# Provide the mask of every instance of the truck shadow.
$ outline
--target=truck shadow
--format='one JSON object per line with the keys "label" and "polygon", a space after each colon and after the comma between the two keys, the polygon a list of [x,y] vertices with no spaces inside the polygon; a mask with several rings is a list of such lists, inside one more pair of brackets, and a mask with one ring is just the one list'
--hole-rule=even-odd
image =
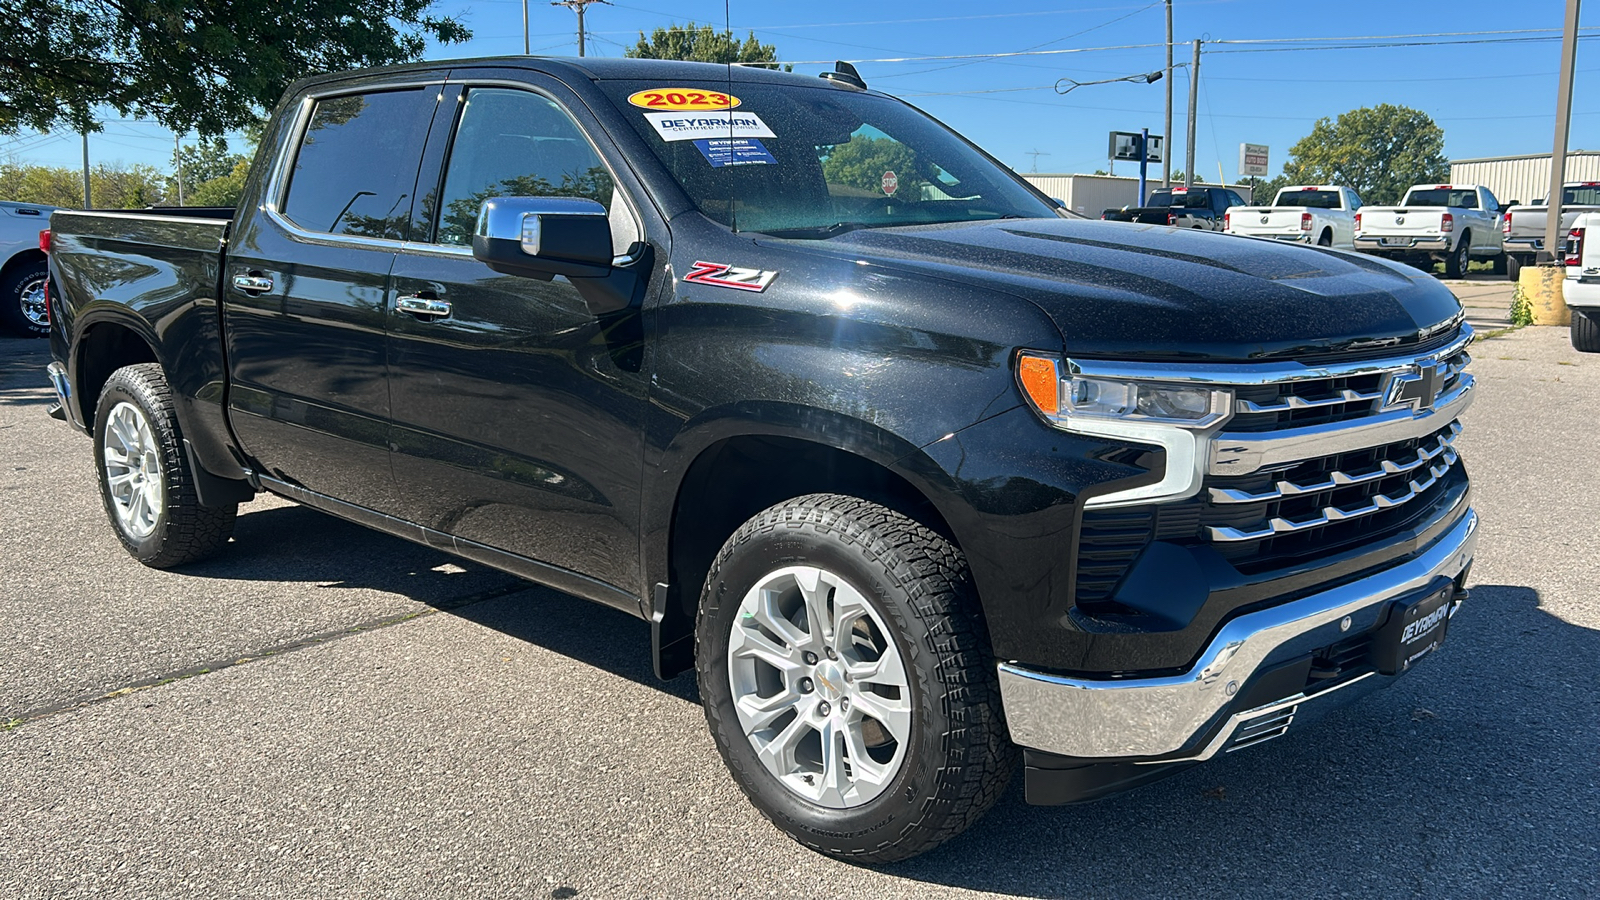
{"label": "truck shadow", "polygon": [[1600,684],[1593,665],[1600,656],[1600,633],[1565,622],[1540,608],[1538,593],[1524,586],[1479,585],[1454,621],[1444,654],[1415,673],[1270,744],[1219,759],[1127,794],[1075,808],[1027,807],[1018,778],[997,808],[969,832],[923,857],[890,868],[895,875],[934,883],[1034,897],[1237,896],[1261,897],[1354,896],[1595,896],[1600,890],[1600,809],[1595,748],[1600,746]]}
{"label": "truck shadow", "polygon": [[37,338],[0,338],[0,405],[15,406],[43,405],[54,401],[55,395],[44,369],[50,362],[48,342]]}

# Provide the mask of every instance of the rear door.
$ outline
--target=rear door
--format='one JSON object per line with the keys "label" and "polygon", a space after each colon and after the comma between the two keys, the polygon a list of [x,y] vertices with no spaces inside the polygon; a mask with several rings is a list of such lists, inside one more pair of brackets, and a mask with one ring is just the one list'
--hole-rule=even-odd
{"label": "rear door", "polygon": [[[498,274],[471,256],[471,235],[483,200],[496,196],[553,196],[591,198],[609,209],[617,255],[650,275],[638,210],[596,148],[599,130],[572,92],[552,79],[519,71],[516,82],[453,84],[435,125],[421,205],[430,223],[397,257],[389,299],[391,388],[396,450],[394,464],[407,520],[548,565],[533,576],[605,602],[618,602],[621,594],[592,586],[594,581],[638,591],[638,528],[646,384],[641,374],[642,328],[638,306],[599,320],[574,284],[564,277],[541,279]],[[448,305],[448,314],[419,316],[397,311],[400,297],[422,297]]]}
{"label": "rear door", "polygon": [[386,284],[397,250],[408,236],[418,168],[440,90],[439,85],[409,84],[313,95],[285,115],[293,118],[257,215],[249,216],[229,249],[223,278],[231,384],[228,404],[236,434],[263,474],[378,511],[394,512],[395,494],[389,458],[389,395],[386,358]]}

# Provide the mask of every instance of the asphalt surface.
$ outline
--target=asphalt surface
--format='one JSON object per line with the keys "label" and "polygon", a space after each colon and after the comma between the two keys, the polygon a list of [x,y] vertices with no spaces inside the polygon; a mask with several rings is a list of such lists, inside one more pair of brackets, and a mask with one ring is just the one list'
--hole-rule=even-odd
{"label": "asphalt surface", "polygon": [[216,560],[175,573],[146,570],[121,552],[96,495],[89,440],[45,416],[44,343],[0,340],[0,510],[0,723],[0,897],[44,897],[953,897],[1600,897],[1600,611],[1593,586],[1600,580],[1600,468],[1594,461],[1600,358],[1573,353],[1565,329],[1527,327],[1473,348],[1482,388],[1463,442],[1484,524],[1472,589],[1442,651],[1405,679],[1278,740],[1096,804],[1058,809],[1025,806],[1017,783],[973,830],[923,858],[884,869],[853,867],[801,850],[756,815],[721,768],[688,677],[661,684],[650,673],[644,622],[272,499],[243,507],[234,543]]}

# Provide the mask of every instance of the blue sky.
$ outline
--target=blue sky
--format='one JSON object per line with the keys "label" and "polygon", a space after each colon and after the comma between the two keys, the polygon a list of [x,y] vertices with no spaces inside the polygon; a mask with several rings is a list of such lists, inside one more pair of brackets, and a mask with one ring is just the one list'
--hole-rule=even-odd
{"label": "blue sky", "polygon": [[[1456,158],[1550,151],[1560,42],[1535,39],[1559,32],[1565,4],[1559,0],[1420,2],[1416,0],[1343,0],[1337,3],[1276,0],[1175,0],[1176,63],[1190,59],[1189,40],[1237,41],[1545,29],[1541,34],[1454,37],[1446,40],[1503,42],[1360,49],[1310,49],[1318,45],[1206,44],[1203,53],[1196,147],[1196,173],[1214,178],[1219,161],[1232,181],[1241,141],[1270,145],[1274,172],[1317,118],[1387,101],[1422,109],[1446,129],[1446,155]],[[956,128],[1020,171],[1087,172],[1104,167],[1107,131],[1162,128],[1163,84],[1090,84],[1060,96],[1051,87],[1062,77],[1084,82],[1159,70],[1165,46],[993,58],[857,63],[869,85],[906,98]],[[812,62],[1117,47],[1164,42],[1164,14],[1160,0],[1018,0],[1006,5],[900,0],[767,3],[732,0],[732,28],[741,39],[750,30],[809,75],[832,67]],[[630,0],[589,7],[590,55],[619,56],[640,32],[684,21],[724,23],[723,0]],[[521,53],[522,0],[443,0],[435,10],[460,17],[476,35],[468,44],[430,49],[433,58]],[[168,165],[173,136],[150,123],[115,121],[90,141],[94,160]],[[1600,36],[1579,43],[1570,148],[1600,149]],[[575,17],[570,10],[530,0],[530,41],[535,54],[575,54]],[[0,139],[0,153],[25,162],[75,166],[80,159],[77,137]],[[1189,81],[1185,70],[1173,74],[1178,164]],[[1581,24],[1600,23],[1591,10]]]}

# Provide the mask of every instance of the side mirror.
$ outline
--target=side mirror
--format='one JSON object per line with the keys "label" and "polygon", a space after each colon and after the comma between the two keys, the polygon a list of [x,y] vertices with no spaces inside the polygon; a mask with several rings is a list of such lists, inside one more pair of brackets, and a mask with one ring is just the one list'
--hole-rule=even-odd
{"label": "side mirror", "polygon": [[472,242],[473,256],[498,273],[547,278],[554,275],[595,278],[609,274],[613,257],[612,238],[605,207],[590,199],[556,197],[495,197],[482,203]]}

